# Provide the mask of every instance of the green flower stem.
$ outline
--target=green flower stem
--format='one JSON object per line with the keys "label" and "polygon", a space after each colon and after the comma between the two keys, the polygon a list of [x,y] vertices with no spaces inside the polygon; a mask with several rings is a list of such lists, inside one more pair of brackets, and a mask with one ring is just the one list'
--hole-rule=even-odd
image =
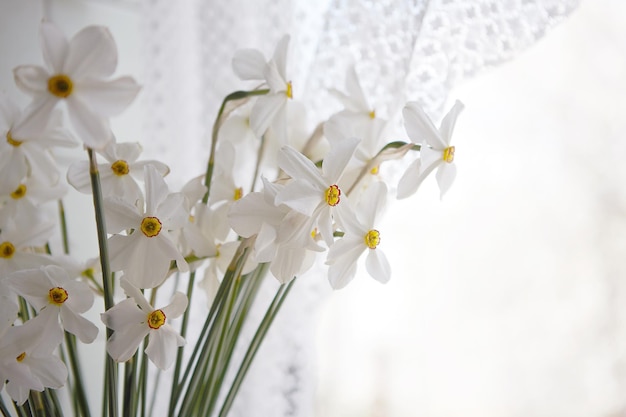
{"label": "green flower stem", "polygon": [[[146,417],[146,406],[147,402],[146,400],[147,396],[146,387],[147,387],[148,357],[145,352],[140,355],[142,359],[141,364],[139,378],[139,389],[141,401],[141,417]],[[144,339],[143,345],[141,351],[143,352],[149,341],[149,337],[147,335]],[[133,416],[137,416],[136,412]]]}
{"label": "green flower stem", "polygon": [[11,417],[11,415],[1,395],[0,398],[0,413],[2,413],[2,416],[5,417]]}
{"label": "green flower stem", "polygon": [[89,405],[84,388],[85,387],[83,382],[81,369],[76,350],[76,339],[74,335],[69,333],[66,330],[65,335],[65,342],[71,369],[74,379],[73,389],[74,395],[78,403],[81,417],[91,417]]}
{"label": "green flower stem", "polygon": [[275,317],[282,305],[292,287],[296,279],[295,277],[289,284],[282,284],[277,291],[275,296],[257,330],[248,348],[233,382],[222,407],[218,415],[220,417],[226,417],[231,408],[236,395],[247,372],[261,344]]}
{"label": "green flower stem", "polygon": [[131,359],[124,364],[124,381],[123,396],[124,394],[122,413],[123,417],[132,417],[136,415],[137,399],[137,387],[136,378],[138,350],[131,358]]}
{"label": "green flower stem", "polygon": [[220,389],[220,384],[216,382],[217,377],[216,372],[218,372],[218,365],[225,367],[228,365],[222,362],[222,350],[224,346],[229,327],[230,320],[240,287],[241,281],[241,277],[237,276],[232,287],[224,320],[221,323],[221,330],[217,345],[208,379],[209,383],[206,387],[210,387],[209,396],[208,394],[209,401],[204,403],[204,407],[202,409],[201,415],[211,415],[213,406],[217,399]]}
{"label": "green flower stem", "polygon": [[28,403],[28,402],[20,406],[13,402],[15,408],[18,415],[18,417],[33,417],[33,415],[30,410]]}
{"label": "green flower stem", "polygon": [[204,183],[207,188],[207,191],[202,200],[205,205],[208,201],[210,192],[215,160],[215,153],[218,137],[219,130],[225,118],[231,111],[225,113],[226,105],[231,101],[235,101],[247,99],[250,97],[264,95],[269,93],[269,89],[258,89],[260,90],[244,91],[237,91],[232,93],[225,97],[221,105],[212,129],[211,146],[209,159]]}
{"label": "green flower stem", "polygon": [[46,415],[42,396],[40,392],[35,391],[31,391],[29,397],[28,401],[30,406],[31,412],[34,416],[38,417],[40,416],[44,417]]}
{"label": "green flower stem", "polygon": [[[184,339],[186,336],[187,328],[188,326],[191,298],[195,281],[196,272],[192,271],[190,274],[189,279],[187,290],[188,306],[183,315],[182,323],[181,328],[180,334]],[[171,400],[174,397],[179,381],[182,364],[184,350],[183,347],[179,347],[177,354],[174,371],[174,375],[172,381],[172,387],[170,397]],[[173,410],[171,409],[172,405],[170,401],[170,414]]]}
{"label": "green flower stem", "polygon": [[[269,263],[259,265],[254,272],[243,277],[245,285],[240,297],[237,310],[229,327],[229,331],[227,335],[227,343],[225,352],[221,361],[222,365],[218,374],[214,387],[214,391],[217,395],[221,390],[223,382],[231,362],[233,352],[240,335],[243,325],[258,292],[258,290],[269,267]],[[211,397],[211,401],[207,415],[212,415],[218,396],[215,395]]]}
{"label": "green flower stem", "polygon": [[223,295],[226,291],[226,276],[219,288],[214,301],[212,304],[199,337],[191,356],[182,379],[179,381],[174,394],[170,397],[169,416],[173,415],[176,404],[184,386],[191,372],[194,363],[196,363],[196,359],[200,351],[201,344],[200,342],[205,338],[211,327],[214,317],[221,305],[220,300],[223,300]]}
{"label": "green flower stem", "polygon": [[63,200],[59,198],[58,203],[58,208],[61,228],[62,238],[63,249],[65,254],[70,254],[69,246],[69,242],[67,225]]}
{"label": "green flower stem", "polygon": [[[113,296],[113,277],[110,270],[108,254],[107,237],[101,186],[95,151],[89,147],[87,151],[89,158],[89,166],[96,222],[98,237],[99,252],[102,271],[105,311],[113,307],[114,303]],[[103,403],[107,412],[109,417],[118,417],[117,394],[117,365],[113,359],[106,352],[105,375],[105,396]],[[112,329],[106,328],[107,340],[112,336]]]}
{"label": "green flower stem", "polygon": [[46,388],[41,394],[43,400],[44,406],[44,415],[52,417],[61,417],[60,411],[62,414],[61,410],[57,409],[54,403],[53,403],[50,390]]}
{"label": "green flower stem", "polygon": [[58,416],[63,417],[64,413],[62,408],[59,402],[58,397],[55,390],[51,389],[46,389],[46,393],[48,394],[51,401],[54,407],[54,409],[58,411]]}
{"label": "green flower stem", "polygon": [[[182,417],[192,415],[191,411],[198,408],[201,402],[209,399],[205,396],[201,397],[201,386],[207,388],[207,381],[200,381],[206,377],[209,364],[214,352],[212,348],[214,345],[216,335],[220,333],[221,326],[226,324],[223,319],[225,313],[225,307],[231,292],[231,287],[235,279],[240,276],[242,268],[246,261],[249,253],[249,248],[254,242],[254,238],[249,238],[243,240],[237,250],[225,274],[210,312],[205,325],[209,329],[206,333],[206,337],[199,339],[196,348],[201,345],[202,349],[196,361],[190,361],[182,381],[181,382],[181,389],[188,375],[188,372],[193,365],[194,370],[186,390],[186,393],[182,401],[180,410],[178,415]],[[214,305],[217,305],[214,318],[212,313]],[[210,392],[209,395],[217,395],[218,393]],[[210,324],[206,324],[213,318]]]}
{"label": "green flower stem", "polygon": [[259,150],[258,149],[257,159],[255,164],[255,168],[251,185],[250,190],[252,192],[254,191],[260,170],[262,159],[265,149],[266,144],[265,135],[262,135],[260,139]]}

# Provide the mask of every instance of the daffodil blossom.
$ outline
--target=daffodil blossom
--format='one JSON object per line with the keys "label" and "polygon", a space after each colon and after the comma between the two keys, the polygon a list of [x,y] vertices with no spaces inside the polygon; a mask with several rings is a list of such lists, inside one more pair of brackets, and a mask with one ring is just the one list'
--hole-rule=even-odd
{"label": "daffodil blossom", "polygon": [[40,35],[46,68],[33,65],[20,66],[14,69],[14,78],[19,88],[33,97],[33,101],[25,111],[24,117],[14,130],[26,136],[45,125],[57,103],[62,101],[66,103],[70,121],[81,140],[90,148],[102,149],[112,138],[107,118],[118,114],[130,104],[139,91],[139,87],[131,77],[123,77],[113,80],[108,80],[117,67],[117,51],[115,43],[108,29],[100,26],[90,26],[77,33],[69,42],[60,29],[50,22],[43,21],[40,28]]}
{"label": "daffodil blossom", "polygon": [[190,268],[177,247],[174,238],[169,235],[172,230],[180,229],[185,224],[184,197],[181,193],[170,194],[167,185],[155,167],[147,164],[144,169],[146,192],[146,207],[143,211],[119,198],[110,197],[105,200],[105,211],[108,233],[117,233],[124,230],[134,230],[129,235],[116,234],[109,239],[110,261],[112,270],[117,271],[123,270],[133,284],[141,288],[153,288],[164,281],[170,268],[170,261],[175,260],[179,270],[186,273]]}
{"label": "daffodil blossom", "polygon": [[42,392],[45,388],[60,388],[64,385],[68,375],[67,369],[62,361],[52,353],[60,343],[62,339],[62,332],[58,331],[58,319],[55,325],[53,316],[39,315],[22,325],[9,327],[2,334],[0,331],[0,390],[6,381],[6,391],[9,395],[18,405],[22,405],[26,400],[31,390]]}
{"label": "daffodil blossom", "polygon": [[321,171],[306,157],[289,146],[283,147],[279,155],[279,166],[293,179],[276,195],[275,204],[283,204],[303,214],[314,218],[324,241],[330,246],[333,242],[333,225],[332,210],[346,198],[339,183],[340,179],[354,152],[359,143],[359,139],[349,138],[335,144],[324,159]]}
{"label": "daffodil blossom", "polygon": [[87,284],[70,278],[67,272],[62,268],[55,265],[50,265],[36,269],[24,270],[15,272],[6,278],[7,285],[13,289],[16,293],[25,298],[32,307],[41,315],[51,315],[60,318],[64,329],[69,332],[76,335],[83,343],[91,343],[98,334],[98,327],[80,315],[91,309],[94,299],[93,294]]}
{"label": "daffodil blossom", "polygon": [[253,192],[232,205],[228,218],[233,229],[242,237],[250,237],[256,234],[255,245],[255,253],[257,262],[271,262],[270,271],[281,283],[287,283],[310,268],[315,257],[315,253],[324,250],[316,244],[311,235],[313,230],[311,218],[284,205],[275,206],[274,201],[278,192],[285,186],[271,183],[262,177],[264,184],[263,192]]}
{"label": "daffodil blossom", "polygon": [[66,194],[68,187],[61,182],[58,182],[54,185],[48,185],[31,176],[24,179],[10,192],[3,195],[0,192],[0,217],[13,218],[20,216],[31,217],[36,216],[35,212],[41,204],[51,201],[58,200]]}
{"label": "daffodil blossom", "polygon": [[405,127],[411,141],[421,145],[420,157],[409,166],[399,182],[397,195],[399,199],[405,198],[415,193],[422,182],[431,172],[437,168],[436,176],[441,198],[448,191],[453,182],[456,175],[456,167],[453,162],[455,155],[455,147],[451,145],[451,138],[457,117],[463,108],[463,104],[457,100],[452,108],[442,120],[440,128],[438,130],[417,102],[408,102],[404,109],[403,114]]}
{"label": "daffodil blossom", "polygon": [[0,231],[0,277],[4,277],[10,273],[23,269],[36,268],[51,263],[51,256],[41,253],[37,253],[30,250],[33,247],[42,247],[46,243],[53,233],[55,224],[44,220],[38,214],[31,217],[23,217],[19,216],[0,223],[2,227]]}
{"label": "daffodil blossom", "polygon": [[[102,189],[103,197],[117,196],[132,204],[143,206],[143,194],[137,182],[139,178],[143,179],[144,166],[151,165],[155,167],[161,176],[166,176],[169,172],[168,166],[161,162],[153,160],[138,161],[142,148],[140,143],[110,143],[98,153],[103,155],[107,162],[98,164]],[[70,166],[67,175],[68,182],[80,193],[91,194],[91,183],[88,161],[77,161]]]}
{"label": "daffodil blossom", "polygon": [[293,90],[291,81],[287,77],[286,73],[287,51],[290,38],[286,34],[279,41],[274,52],[272,59],[266,62],[261,52],[254,49],[243,49],[236,52],[232,63],[235,73],[243,80],[265,80],[270,90],[268,94],[258,98],[251,111],[250,118],[250,124],[257,137],[261,137],[270,126],[278,138],[279,143],[285,143],[287,127],[287,101],[293,98]]}
{"label": "daffodil blossom", "polygon": [[107,342],[107,351],[112,358],[119,362],[124,362],[131,358],[144,338],[148,335],[149,339],[145,352],[153,363],[162,370],[169,368],[175,358],[178,347],[183,346],[185,341],[168,322],[182,315],[187,308],[188,300],[186,296],[180,292],[175,293],[170,304],[159,309],[152,307],[139,290],[123,277],[120,284],[128,297],[101,315],[102,322],[114,332]]}
{"label": "daffodil blossom", "polygon": [[390,266],[386,257],[379,247],[381,240],[381,234],[375,227],[376,218],[381,212],[387,197],[387,188],[384,183],[378,182],[372,184],[363,194],[362,199],[354,212],[346,211],[346,207],[342,207],[339,211],[340,221],[345,234],[329,250],[327,261],[329,268],[329,282],[334,289],[339,289],[344,287],[354,278],[357,267],[357,262],[363,253],[367,251],[366,268],[369,274],[378,281],[384,283],[388,282],[390,278]]}
{"label": "daffodil blossom", "polygon": [[8,193],[14,191],[25,177],[30,176],[51,186],[58,182],[59,176],[57,165],[50,152],[51,147],[72,147],[78,145],[75,140],[61,125],[61,114],[56,111],[48,123],[42,125],[40,129],[33,129],[25,134],[15,127],[22,117],[21,111],[6,95],[0,93],[0,193]]}

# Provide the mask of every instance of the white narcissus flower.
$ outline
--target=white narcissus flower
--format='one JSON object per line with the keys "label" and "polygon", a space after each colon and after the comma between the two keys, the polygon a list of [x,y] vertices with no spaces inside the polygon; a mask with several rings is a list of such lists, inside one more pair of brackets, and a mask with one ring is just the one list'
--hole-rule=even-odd
{"label": "white narcissus flower", "polygon": [[0,93],[0,193],[6,193],[14,191],[23,179],[28,176],[34,177],[40,181],[52,186],[58,182],[59,176],[57,165],[50,152],[51,147],[72,147],[77,145],[76,141],[62,126],[61,116],[60,112],[55,112],[48,123],[41,125],[39,129],[34,129],[27,135],[15,131],[14,127],[22,117],[21,112],[15,104],[4,94]]}
{"label": "white narcissus flower", "polygon": [[92,291],[86,283],[71,279],[64,269],[55,265],[49,265],[36,269],[24,270],[15,272],[7,277],[5,281],[10,288],[25,299],[41,315],[51,315],[60,318],[64,329],[75,335],[84,343],[92,343],[98,333],[98,329],[93,323],[81,316],[92,307],[94,299]]}
{"label": "white narcissus flower", "polygon": [[275,202],[276,205],[283,204],[307,216],[314,218],[321,234],[328,246],[333,245],[333,225],[332,211],[345,197],[339,184],[340,179],[354,152],[359,143],[358,139],[350,138],[335,143],[323,161],[321,171],[306,157],[292,148],[287,146],[283,147],[279,155],[279,167],[294,179],[278,192]]}
{"label": "white narcissus flower", "polygon": [[145,352],[153,363],[162,370],[169,368],[175,359],[178,347],[183,346],[186,341],[168,324],[170,320],[176,318],[183,314],[187,307],[188,301],[187,297],[180,291],[175,293],[170,304],[159,309],[152,307],[139,290],[123,277],[120,282],[128,298],[101,314],[101,318],[104,324],[114,332],[107,342],[107,351],[112,358],[119,362],[124,362],[131,358],[145,337],[150,336]]}
{"label": "white narcissus flower", "polygon": [[51,257],[47,254],[32,252],[32,247],[42,247],[53,234],[55,225],[54,223],[45,221],[37,216],[38,212],[34,212],[32,216],[26,217],[21,216],[5,221],[0,221],[0,279],[13,272],[24,269],[36,268],[51,263]]}
{"label": "white narcissus flower", "polygon": [[329,268],[329,279],[331,286],[335,289],[343,288],[354,278],[358,260],[364,252],[368,252],[366,260],[366,268],[371,277],[382,283],[388,282],[390,278],[390,266],[386,257],[379,247],[381,240],[380,232],[375,227],[376,218],[382,210],[387,197],[387,188],[384,183],[378,182],[372,184],[364,193],[360,202],[355,212],[347,211],[345,206],[339,210],[339,216],[345,234],[329,250],[327,261]]}
{"label": "white narcissus flower", "polygon": [[[143,179],[145,165],[151,165],[155,167],[161,176],[166,176],[169,172],[169,167],[164,163],[153,160],[138,161],[142,148],[139,143],[116,143],[112,142],[99,152],[107,162],[98,164],[103,197],[117,196],[134,205],[143,206],[143,194],[137,182],[138,179]],[[77,161],[69,167],[67,175],[68,183],[81,193],[92,194],[91,181],[88,161]]]}
{"label": "white narcissus flower", "polygon": [[457,117],[463,108],[463,104],[457,100],[452,108],[442,120],[440,128],[438,130],[418,103],[414,102],[407,103],[403,111],[404,122],[406,130],[411,141],[421,146],[420,157],[409,166],[399,182],[397,195],[399,199],[405,198],[416,192],[419,186],[430,173],[437,168],[436,176],[441,198],[446,193],[452,184],[456,175],[456,166],[454,165],[455,147],[451,145],[451,138]]}
{"label": "white narcissus flower", "polygon": [[13,218],[20,216],[32,216],[33,212],[39,210],[38,206],[47,202],[61,199],[67,192],[67,186],[61,182],[58,182],[54,185],[47,185],[34,177],[31,176],[21,181],[16,188],[5,194],[0,193],[0,217]]}
{"label": "white narcissus flower", "polygon": [[68,374],[67,369],[62,361],[52,353],[61,342],[62,338],[62,332],[58,331],[58,318],[56,324],[53,316],[45,315],[39,315],[22,325],[9,327],[0,336],[0,391],[6,380],[6,391],[16,404],[21,405],[26,401],[31,390],[42,392],[45,388],[61,388],[65,383]]}
{"label": "white narcissus flower", "polygon": [[33,96],[33,101],[25,111],[24,119],[14,129],[15,134],[26,136],[46,125],[54,108],[61,101],[66,103],[70,121],[79,137],[87,147],[101,149],[113,138],[108,123],[108,117],[119,114],[133,101],[140,88],[132,77],[123,77],[113,80],[108,80],[117,67],[117,51],[115,43],[107,28],[100,26],[90,26],[77,33],[69,42],[58,27],[47,21],[41,23],[40,32],[44,60],[47,68],[31,65],[20,66],[14,69],[14,76],[16,83],[21,90]]}
{"label": "white narcissus flower", "polygon": [[233,230],[241,236],[246,238],[256,235],[255,244],[255,253],[257,262],[271,262],[270,271],[281,283],[287,283],[310,268],[315,257],[315,253],[324,250],[315,243],[311,234],[314,230],[310,218],[284,205],[275,206],[274,201],[278,193],[284,186],[271,183],[263,177],[264,191],[251,193],[232,205],[228,217]]}
{"label": "white narcissus flower", "polygon": [[278,138],[279,143],[285,143],[287,128],[287,101],[293,98],[292,82],[287,78],[286,70],[287,51],[290,37],[286,34],[278,42],[272,59],[266,62],[262,53],[254,49],[243,49],[236,52],[232,63],[235,73],[243,80],[265,80],[270,90],[268,94],[258,98],[251,111],[250,124],[257,137],[261,137],[270,126]]}
{"label": "white narcissus flower", "polygon": [[113,271],[124,271],[134,285],[140,288],[154,288],[164,281],[170,268],[170,261],[175,260],[179,270],[186,273],[190,268],[177,247],[175,239],[170,235],[171,231],[182,228],[187,216],[184,209],[184,196],[180,193],[170,194],[167,185],[154,166],[146,165],[144,169],[146,192],[146,203],[145,212],[119,198],[110,197],[104,200],[107,229],[109,233],[116,233],[126,230],[134,230],[130,235],[114,235],[109,240],[110,265]]}

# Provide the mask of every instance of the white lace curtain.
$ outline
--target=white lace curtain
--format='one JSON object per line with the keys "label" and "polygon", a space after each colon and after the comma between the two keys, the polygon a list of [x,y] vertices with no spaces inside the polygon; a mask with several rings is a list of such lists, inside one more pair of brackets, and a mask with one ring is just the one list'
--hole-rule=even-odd
{"label": "white lace curtain", "polygon": [[[343,89],[346,68],[354,62],[364,88],[377,111],[387,117],[408,99],[420,101],[432,116],[440,116],[452,87],[463,78],[470,77],[480,70],[509,59],[542,37],[546,31],[576,7],[578,0],[238,0],[223,1],[191,0],[183,2],[154,0],[135,4],[145,17],[143,31],[146,48],[143,102],[147,116],[142,141],[155,145],[146,148],[147,157],[168,155],[174,181],[179,183],[202,172],[208,147],[207,135],[222,97],[245,86],[232,74],[230,62],[235,49],[246,47],[258,48],[268,55],[284,32],[292,35],[291,71],[295,98],[304,102],[309,110],[309,129],[340,106],[328,93],[331,88]],[[263,346],[231,414],[235,416],[313,416],[313,312],[328,290],[324,280],[301,280],[296,286]],[[272,284],[267,284],[264,296],[272,294]]]}

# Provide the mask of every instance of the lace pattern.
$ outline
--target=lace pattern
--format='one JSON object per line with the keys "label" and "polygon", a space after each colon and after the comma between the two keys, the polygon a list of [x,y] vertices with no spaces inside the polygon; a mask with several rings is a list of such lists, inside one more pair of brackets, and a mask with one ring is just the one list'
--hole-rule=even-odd
{"label": "lace pattern", "polygon": [[[202,173],[204,161],[199,155],[209,155],[207,135],[220,102],[225,95],[244,86],[232,73],[230,62],[235,50],[243,47],[260,49],[269,57],[277,40],[286,32],[292,35],[292,53],[290,60],[295,96],[312,109],[309,118],[310,127],[341,107],[328,91],[332,88],[343,88],[346,67],[353,62],[371,102],[383,117],[388,116],[408,99],[420,101],[431,115],[440,116],[451,88],[462,79],[472,76],[482,69],[509,59],[535,42],[576,7],[578,0],[332,0],[245,0],[217,1],[191,0],[183,4],[166,0],[152,0],[144,3],[142,14],[146,16],[143,30],[146,47],[143,101],[147,115],[142,142],[155,144],[146,150],[146,158],[168,155],[174,183]],[[322,266],[298,280],[259,353],[231,413],[232,416],[312,416],[314,384],[312,360],[314,311],[329,291]],[[254,312],[259,320],[273,293],[274,283],[267,282]]]}

